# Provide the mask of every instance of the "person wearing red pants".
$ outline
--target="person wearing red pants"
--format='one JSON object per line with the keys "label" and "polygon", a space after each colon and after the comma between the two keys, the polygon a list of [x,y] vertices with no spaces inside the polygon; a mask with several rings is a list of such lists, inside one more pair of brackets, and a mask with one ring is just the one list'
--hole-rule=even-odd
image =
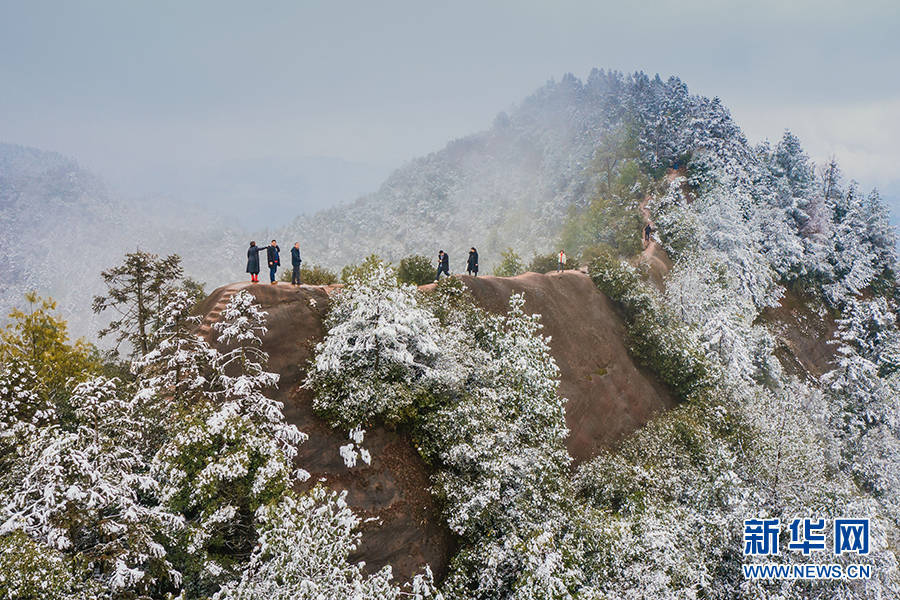
{"label": "person wearing red pants", "polygon": [[260,271],[259,260],[259,252],[265,250],[262,248],[257,246],[255,241],[251,241],[247,254],[248,258],[246,271],[251,274],[251,282],[258,283],[258,275]]}

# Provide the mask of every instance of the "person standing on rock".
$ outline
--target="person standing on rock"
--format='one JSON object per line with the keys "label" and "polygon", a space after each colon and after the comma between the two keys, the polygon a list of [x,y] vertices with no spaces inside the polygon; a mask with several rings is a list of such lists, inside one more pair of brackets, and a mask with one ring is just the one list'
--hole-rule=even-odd
{"label": "person standing on rock", "polygon": [[280,265],[280,249],[275,240],[273,239],[267,249],[267,257],[270,274],[270,283],[274,285],[276,283],[276,275],[277,269]]}
{"label": "person standing on rock", "polygon": [[248,259],[246,271],[251,274],[251,283],[258,283],[258,276],[260,271],[259,260],[259,252],[263,250],[263,248],[257,246],[255,241],[251,241],[247,254]]}
{"label": "person standing on rock", "polygon": [[562,272],[565,268],[567,257],[564,250],[560,250],[558,257],[558,261],[557,272]]}
{"label": "person standing on rock", "polygon": [[299,242],[296,242],[291,250],[292,266],[293,270],[292,275],[292,285],[301,285],[300,267],[302,260],[300,256],[299,246]]}
{"label": "person standing on rock", "polygon": [[475,247],[471,247],[469,252],[467,264],[467,274],[477,277],[478,269],[478,253]]}
{"label": "person standing on rock", "polygon": [[439,280],[442,272],[448,277],[450,276],[449,265],[449,255],[442,250],[440,250],[438,255],[438,259],[437,274],[435,280],[436,283]]}

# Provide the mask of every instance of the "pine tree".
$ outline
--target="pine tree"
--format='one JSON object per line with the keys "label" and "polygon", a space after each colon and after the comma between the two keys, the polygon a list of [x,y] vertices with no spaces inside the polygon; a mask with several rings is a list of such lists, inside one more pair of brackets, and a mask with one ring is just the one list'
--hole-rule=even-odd
{"label": "pine tree", "polygon": [[129,342],[135,355],[146,356],[154,346],[156,333],[162,326],[164,308],[168,302],[170,294],[183,274],[180,257],[175,254],[162,258],[150,253],[139,250],[126,254],[123,264],[104,271],[101,275],[107,287],[107,294],[95,296],[92,306],[95,313],[101,313],[109,309],[116,311],[120,316],[110,321],[109,325],[99,332],[100,338],[114,334],[117,347],[124,341]]}
{"label": "pine tree", "polygon": [[190,594],[210,594],[224,582],[237,577],[243,562],[248,559],[256,543],[257,510],[261,507],[279,500],[297,480],[308,477],[305,471],[295,470],[293,460],[305,435],[284,421],[281,404],[264,393],[278,382],[277,375],[263,370],[267,357],[259,348],[265,329],[265,316],[248,291],[241,291],[230,299],[216,328],[220,333],[218,342],[232,349],[218,357],[209,397],[205,394],[187,411],[153,459],[153,473],[161,485],[161,497],[169,509],[185,516],[187,527],[181,543],[190,559],[186,569],[190,577]]}
{"label": "pine tree", "polygon": [[210,347],[195,331],[201,318],[191,315],[195,301],[187,291],[175,291],[163,311],[163,325],[157,335],[158,340],[154,348],[144,356],[136,359],[131,367],[138,380],[138,391],[135,397],[147,419],[150,426],[143,439],[145,449],[151,456],[158,450],[164,439],[168,438],[182,420],[187,417],[199,406],[203,406],[212,400],[212,383],[220,358],[219,353]]}
{"label": "pine tree", "polygon": [[153,500],[158,490],[156,482],[149,474],[149,467],[137,449],[143,427],[132,403],[120,399],[115,380],[95,378],[78,385],[71,396],[75,423],[65,428],[55,424],[42,428],[22,453],[22,478],[4,501],[0,534],[21,530],[40,542],[74,556],[81,575],[95,578],[114,594],[146,594],[162,586],[180,584],[181,575],[173,566],[166,554],[167,539],[181,527],[181,519],[156,505]]}

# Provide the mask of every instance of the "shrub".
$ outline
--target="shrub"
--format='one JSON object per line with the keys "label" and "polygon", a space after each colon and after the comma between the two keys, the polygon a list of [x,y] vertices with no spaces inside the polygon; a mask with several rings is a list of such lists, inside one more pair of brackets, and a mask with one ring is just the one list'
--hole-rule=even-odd
{"label": "shrub", "polygon": [[365,259],[362,263],[345,265],[342,269],[340,279],[342,284],[348,284],[353,279],[357,279],[364,278],[365,274],[369,272],[376,267],[384,263],[377,255],[373,254]]}
{"label": "shrub", "polygon": [[621,305],[625,312],[631,351],[640,362],[655,371],[680,399],[686,400],[709,386],[713,369],[703,352],[695,332],[667,313],[656,294],[646,286],[639,274],[632,266],[620,260],[610,252],[603,252],[591,263],[590,274],[596,286],[608,296]]}
{"label": "shrub", "polygon": [[19,529],[10,534],[0,537],[0,598],[56,600],[85,599],[98,595],[99,590],[91,590],[93,583],[79,585],[72,573],[73,569],[72,561],[63,554],[48,546],[34,541]]}
{"label": "shrub", "polygon": [[499,265],[493,271],[493,276],[504,277],[512,277],[523,273],[525,269],[520,256],[511,248],[508,248],[501,253],[502,260]]}
{"label": "shrub", "polygon": [[[301,277],[301,283],[309,285],[329,285],[337,283],[338,277],[336,273],[318,265],[314,265],[310,267],[301,267],[300,273]],[[292,268],[285,268],[279,277],[279,281],[290,283],[292,280]]]}
{"label": "shrub", "polygon": [[338,279],[337,274],[330,270],[318,265],[314,265],[310,267],[301,267],[301,281],[306,284],[311,285],[329,285],[337,283]]}
{"label": "shrub", "polygon": [[558,255],[555,253],[548,253],[550,254],[535,255],[526,270],[538,273],[548,273],[556,270],[558,263]]}
{"label": "shrub", "polygon": [[421,255],[413,255],[402,259],[397,270],[397,278],[402,283],[417,285],[424,285],[432,282],[436,271],[436,268],[429,259]]}

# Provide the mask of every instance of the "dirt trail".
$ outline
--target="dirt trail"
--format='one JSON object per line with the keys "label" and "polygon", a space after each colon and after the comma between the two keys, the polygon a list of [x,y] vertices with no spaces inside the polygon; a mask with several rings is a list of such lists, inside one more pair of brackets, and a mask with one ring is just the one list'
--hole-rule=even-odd
{"label": "dirt trail", "polygon": [[[666,252],[652,236],[637,259],[636,266],[647,266],[651,282],[661,291],[664,289],[664,281],[666,276],[671,271],[673,264]],[[656,231],[656,225],[653,221],[648,206],[652,198],[649,194],[639,203],[639,208],[644,224],[649,225]],[[643,240],[643,230],[641,234]]]}

